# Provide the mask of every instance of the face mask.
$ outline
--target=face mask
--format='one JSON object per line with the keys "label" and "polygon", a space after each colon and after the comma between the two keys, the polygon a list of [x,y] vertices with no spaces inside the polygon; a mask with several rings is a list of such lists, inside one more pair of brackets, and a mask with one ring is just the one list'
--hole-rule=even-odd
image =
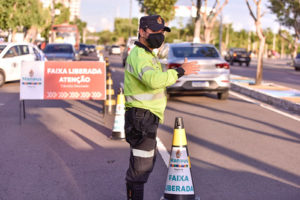
{"label": "face mask", "polygon": [[162,44],[164,42],[164,38],[165,38],[163,34],[164,33],[152,33],[154,34],[149,34],[148,38],[146,40],[148,43],[150,48],[159,48]]}

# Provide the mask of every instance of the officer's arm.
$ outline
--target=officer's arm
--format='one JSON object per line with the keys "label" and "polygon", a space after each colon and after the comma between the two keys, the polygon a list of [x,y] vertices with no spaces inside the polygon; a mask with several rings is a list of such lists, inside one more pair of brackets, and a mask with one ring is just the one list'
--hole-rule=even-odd
{"label": "officer's arm", "polygon": [[144,72],[142,76],[142,81],[149,87],[154,89],[163,88],[174,84],[178,78],[178,73],[176,70],[172,69],[166,70],[168,71],[163,72],[156,70],[155,71],[153,67],[146,67],[141,70],[144,71]]}

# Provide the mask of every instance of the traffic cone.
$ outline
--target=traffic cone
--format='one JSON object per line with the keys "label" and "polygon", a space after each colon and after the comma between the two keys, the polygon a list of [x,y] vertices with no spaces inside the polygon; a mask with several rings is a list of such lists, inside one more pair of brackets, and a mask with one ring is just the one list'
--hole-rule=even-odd
{"label": "traffic cone", "polygon": [[116,104],[115,99],[113,99],[114,92],[113,85],[113,80],[111,78],[111,73],[108,73],[108,77],[106,82],[107,86],[106,93],[107,97],[105,103],[105,109],[109,112],[107,113],[112,114],[113,111],[112,107]]}
{"label": "traffic cone", "polygon": [[193,182],[191,174],[191,166],[189,154],[188,155],[187,141],[182,117],[176,117],[175,121],[172,147],[169,165],[168,168],[168,173],[164,195],[160,200],[200,200],[200,198],[195,196]]}
{"label": "traffic cone", "polygon": [[108,72],[109,71],[110,61],[109,63],[109,58],[107,57],[104,58],[106,64],[106,68]]}
{"label": "traffic cone", "polygon": [[121,87],[119,93],[117,97],[117,101],[115,117],[112,133],[112,139],[125,139],[125,133],[124,129],[125,123],[125,97],[123,93],[122,89]]}

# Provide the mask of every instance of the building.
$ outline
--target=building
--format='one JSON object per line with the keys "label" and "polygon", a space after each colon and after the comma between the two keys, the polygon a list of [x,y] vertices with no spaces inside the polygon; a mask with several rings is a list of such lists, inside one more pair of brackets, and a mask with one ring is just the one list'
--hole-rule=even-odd
{"label": "building", "polygon": [[43,3],[43,7],[46,8],[51,7],[51,4],[54,3],[60,3],[64,4],[64,6],[68,7],[70,10],[70,21],[73,21],[77,16],[79,19],[80,11],[80,4],[81,0],[39,0]]}

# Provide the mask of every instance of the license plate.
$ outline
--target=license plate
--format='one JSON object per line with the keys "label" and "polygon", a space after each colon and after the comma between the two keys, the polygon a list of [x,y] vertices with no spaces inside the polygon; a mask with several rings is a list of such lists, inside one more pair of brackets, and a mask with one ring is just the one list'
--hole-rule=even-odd
{"label": "license plate", "polygon": [[209,85],[210,84],[206,81],[193,81],[192,83],[192,87],[208,87]]}
{"label": "license plate", "polygon": [[241,61],[245,61],[247,59],[243,58],[240,58]]}

